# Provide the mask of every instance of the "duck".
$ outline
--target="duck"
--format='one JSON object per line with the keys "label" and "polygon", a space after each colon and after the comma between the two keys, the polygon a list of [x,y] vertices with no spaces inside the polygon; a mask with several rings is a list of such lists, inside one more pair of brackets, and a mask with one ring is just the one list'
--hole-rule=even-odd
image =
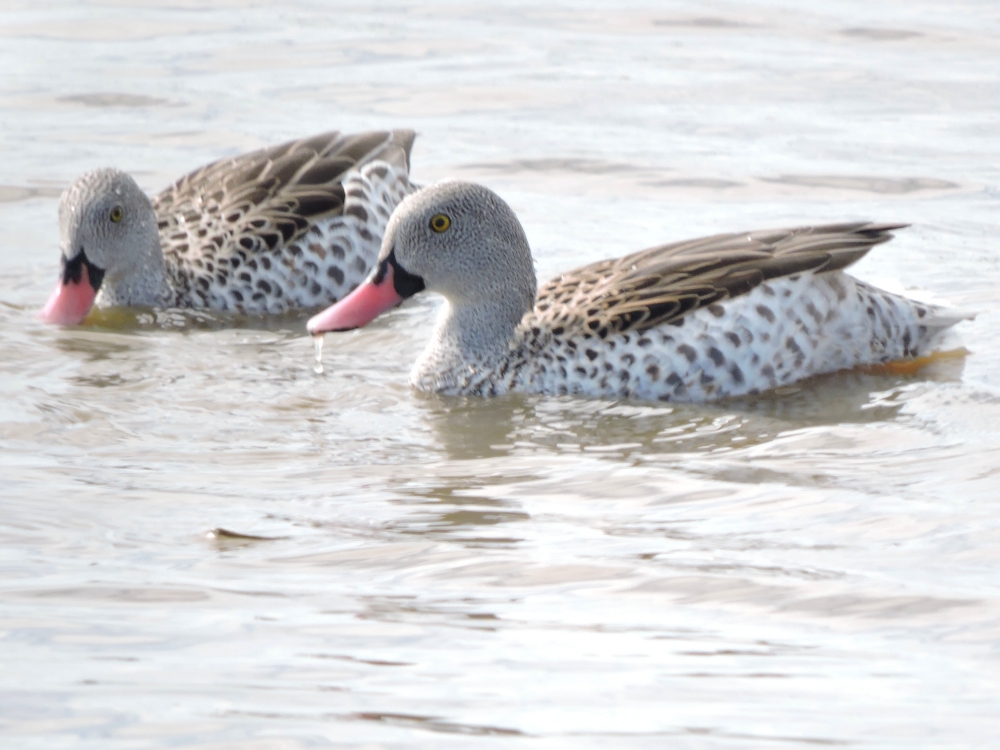
{"label": "duck", "polygon": [[111,168],[96,169],[79,177],[62,194],[59,205],[61,268],[56,288],[38,316],[47,323],[69,326],[81,324],[93,307],[187,308],[269,316],[304,308],[319,308],[342,298],[368,276],[379,251],[384,230],[393,209],[414,188],[409,181],[410,154],[416,133],[409,129],[350,134],[332,131],[213,162],[186,175],[150,199],[127,172]]}
{"label": "duck", "polygon": [[498,194],[476,183],[452,181],[423,188],[402,200],[389,221],[375,268],[369,278],[348,296],[308,320],[306,329],[315,336],[360,327],[408,297],[427,290],[444,296],[444,304],[429,343],[412,368],[409,382],[417,389],[455,396],[491,396],[516,393],[662,401],[699,402],[771,391],[811,376],[868,365],[917,361],[940,345],[944,331],[969,316],[875,288],[845,273],[845,269],[906,224],[858,222],[723,234],[663,245],[577,268],[554,278],[538,289],[529,242],[514,212]]}

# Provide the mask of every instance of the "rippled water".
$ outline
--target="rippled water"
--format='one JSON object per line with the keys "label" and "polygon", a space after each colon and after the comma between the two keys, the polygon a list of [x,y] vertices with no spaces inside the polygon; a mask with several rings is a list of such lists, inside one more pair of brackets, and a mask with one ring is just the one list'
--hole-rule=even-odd
{"label": "rippled water", "polygon": [[[1000,343],[1000,247],[1000,21],[993,2],[801,2],[461,4],[280,4],[178,0],[169,4],[8,2],[0,12],[0,393],[0,745],[19,748],[580,747],[994,747],[1000,710]],[[857,218],[914,223],[856,266],[861,278],[934,294],[980,316],[959,329],[969,353],[905,378],[845,373],[751,400],[696,407],[520,397],[485,402],[420,395],[406,388],[406,374],[434,316],[435,299],[419,299],[364,330],[327,338],[321,374],[301,317],[242,327],[206,315],[105,315],[74,331],[43,326],[33,319],[57,275],[56,196],[77,173],[104,164],[127,168],[152,192],[187,170],[221,156],[331,128],[352,129],[415,127],[414,179],[475,178],[498,190],[522,216],[542,277],[584,262],[702,233]]]}

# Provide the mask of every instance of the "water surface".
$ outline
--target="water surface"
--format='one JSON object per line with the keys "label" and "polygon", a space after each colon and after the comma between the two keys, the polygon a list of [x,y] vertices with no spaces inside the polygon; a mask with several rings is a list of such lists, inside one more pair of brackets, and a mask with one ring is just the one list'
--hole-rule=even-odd
{"label": "water surface", "polygon": [[[0,739],[15,748],[525,747],[530,748],[992,747],[1000,712],[1000,390],[998,204],[1000,197],[1000,23],[993,2],[883,4],[830,2],[396,4],[185,2],[134,4],[113,2],[8,3],[0,13],[0,429]],[[855,267],[860,277],[980,313],[958,331],[970,353],[907,377],[837,374],[754,399],[703,406],[514,397],[485,402],[416,394],[405,376],[424,341],[438,301],[419,298],[364,330],[327,338],[319,374],[302,316],[236,327],[209,315],[102,316],[77,330],[43,326],[33,318],[57,276],[57,195],[80,171],[110,164],[130,170],[151,193],[206,161],[316,131],[415,127],[414,179],[477,179],[499,191],[522,217],[542,278],[584,262],[705,233],[855,218],[913,223]]]}

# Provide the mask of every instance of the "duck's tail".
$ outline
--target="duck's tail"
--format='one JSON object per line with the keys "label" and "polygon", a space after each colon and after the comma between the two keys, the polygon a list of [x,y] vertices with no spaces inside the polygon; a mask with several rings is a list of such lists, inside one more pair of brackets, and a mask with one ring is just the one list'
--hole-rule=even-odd
{"label": "duck's tail", "polygon": [[924,319],[920,321],[927,331],[923,350],[925,354],[931,354],[937,352],[957,350],[966,351],[959,336],[952,328],[960,322],[972,320],[976,317],[976,313],[938,306],[932,306]]}

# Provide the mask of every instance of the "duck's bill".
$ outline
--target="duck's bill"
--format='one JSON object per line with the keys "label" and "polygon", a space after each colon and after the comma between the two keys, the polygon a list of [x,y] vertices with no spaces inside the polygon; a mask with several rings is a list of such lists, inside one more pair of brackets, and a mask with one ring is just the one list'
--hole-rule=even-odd
{"label": "duck's bill", "polygon": [[400,304],[405,298],[396,291],[393,281],[393,267],[389,265],[385,273],[376,281],[369,278],[344,298],[311,318],[307,323],[307,330],[314,335],[335,331],[344,331],[362,327],[384,312]]}
{"label": "duck's bill", "polygon": [[[45,323],[71,326],[80,324],[86,317],[93,305],[104,273],[85,261],[79,264],[79,273],[67,273],[65,269],[63,274],[46,304],[38,314]],[[73,265],[72,261],[66,267]]]}

